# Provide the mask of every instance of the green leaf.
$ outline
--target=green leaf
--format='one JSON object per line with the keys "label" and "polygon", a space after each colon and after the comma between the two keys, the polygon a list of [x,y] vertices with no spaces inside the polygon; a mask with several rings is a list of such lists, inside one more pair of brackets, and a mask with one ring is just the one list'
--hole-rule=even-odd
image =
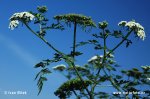
{"label": "green leaf", "polygon": [[95,50],[99,50],[104,48],[99,44],[97,44],[94,48]]}
{"label": "green leaf", "polygon": [[44,68],[45,66],[46,65],[42,62],[39,63],[34,66],[34,68],[39,68],[40,67]]}
{"label": "green leaf", "polygon": [[41,75],[41,71],[36,75],[35,80]]}
{"label": "green leaf", "polygon": [[113,67],[109,65],[106,65],[106,68],[110,71],[112,70],[115,71],[117,70]]}
{"label": "green leaf", "polygon": [[78,56],[84,54],[78,51],[74,52],[76,53],[71,53],[74,54],[76,56]]}
{"label": "green leaf", "polygon": [[108,22],[104,21],[103,22],[99,22],[98,25],[100,29],[104,29],[108,26]]}
{"label": "green leaf", "polygon": [[99,80],[100,82],[104,82],[109,79],[106,75],[102,76],[101,76]]}
{"label": "green leaf", "polygon": [[129,47],[130,44],[132,44],[132,41],[131,40],[127,40],[126,43],[126,48]]}
{"label": "green leaf", "polygon": [[38,95],[41,93],[43,86],[43,82],[48,80],[46,79],[48,78],[44,77],[41,76],[38,81],[37,85],[39,90]]}
{"label": "green leaf", "polygon": [[122,31],[115,30],[113,34],[111,35],[114,36],[116,38],[122,38],[123,36]]}
{"label": "green leaf", "polygon": [[121,79],[123,77],[119,75],[116,75],[117,80],[118,79]]}
{"label": "green leaf", "polygon": [[127,71],[125,70],[121,70],[121,73],[126,74],[127,74]]}
{"label": "green leaf", "polygon": [[40,71],[44,74],[50,74],[52,72],[47,68],[43,69]]}
{"label": "green leaf", "polygon": [[87,44],[89,44],[89,42],[85,42],[81,41],[83,42],[78,42],[80,43],[76,45],[76,47],[83,46]]}
{"label": "green leaf", "polygon": [[37,10],[41,13],[46,13],[48,9],[47,8],[46,6],[40,6],[42,7],[37,7]]}
{"label": "green leaf", "polygon": [[98,43],[98,41],[93,39],[94,40],[88,40],[89,42],[94,44]]}

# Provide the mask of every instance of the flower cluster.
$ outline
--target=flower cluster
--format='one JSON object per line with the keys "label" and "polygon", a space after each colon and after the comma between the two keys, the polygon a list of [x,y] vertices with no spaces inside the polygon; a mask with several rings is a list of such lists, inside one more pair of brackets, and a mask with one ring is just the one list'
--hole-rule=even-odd
{"label": "flower cluster", "polygon": [[19,25],[19,21],[17,20],[12,20],[9,25],[9,27],[11,30],[15,30],[13,29]]}
{"label": "flower cluster", "polygon": [[22,21],[27,23],[31,21],[32,20],[34,20],[35,16],[28,12],[19,12],[21,13],[17,13],[13,14],[10,18],[10,21],[9,28],[12,30],[18,26],[19,25],[19,21]]}
{"label": "flower cluster", "polygon": [[66,70],[66,66],[63,64],[58,65],[53,67],[54,70],[63,71],[65,68]]}
{"label": "flower cluster", "polygon": [[118,25],[123,27],[127,27],[135,32],[136,35],[143,40],[144,40],[146,36],[144,31],[144,27],[138,23],[137,23],[134,21],[130,21],[128,22],[126,21],[122,21],[118,23]]}
{"label": "flower cluster", "polygon": [[109,24],[105,21],[101,22],[99,22],[98,25],[100,29],[105,29],[108,25]]}
{"label": "flower cluster", "polygon": [[93,83],[92,82],[91,80],[86,80],[82,81],[78,78],[74,78],[76,79],[72,79],[65,82],[53,93],[61,99],[65,99],[69,97],[70,97],[70,96],[72,93],[72,91],[80,91],[84,89]]}
{"label": "flower cluster", "polygon": [[79,25],[85,27],[89,27],[89,26],[93,27],[97,27],[96,26],[92,19],[90,18],[92,17],[88,17],[80,14],[67,14],[63,15],[58,15],[53,18],[56,19],[56,20],[64,22],[68,24],[69,26],[70,23],[74,23],[75,22]]}

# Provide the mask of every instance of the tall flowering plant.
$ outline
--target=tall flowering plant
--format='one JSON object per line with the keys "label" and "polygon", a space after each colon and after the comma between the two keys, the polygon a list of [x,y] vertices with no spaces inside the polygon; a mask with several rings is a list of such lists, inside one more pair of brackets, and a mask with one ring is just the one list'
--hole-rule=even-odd
{"label": "tall flowering plant", "polygon": [[[143,90],[139,88],[140,85],[145,86],[150,86],[150,66],[141,66],[142,71],[136,68],[132,68],[131,70],[125,70],[117,71],[118,65],[114,59],[114,53],[119,47],[125,43],[127,47],[133,43],[128,37],[133,34],[140,39],[144,40],[146,36],[145,34],[144,27],[135,21],[134,20],[130,21],[122,21],[117,24],[122,29],[112,31],[108,29],[108,24],[106,21],[100,22],[96,25],[91,18],[80,14],[67,14],[54,16],[54,20],[56,20],[56,23],[51,23],[49,26],[49,20],[45,16],[48,9],[44,6],[37,8],[38,12],[22,12],[13,14],[10,18],[9,28],[13,30],[15,28],[19,26],[19,22],[26,26],[27,29],[37,37],[41,39],[48,47],[56,52],[53,58],[44,60],[36,64],[34,68],[39,68],[41,69],[37,74],[35,78],[37,81],[37,85],[39,90],[38,95],[41,91],[45,81],[47,81],[47,76],[45,75],[52,73],[53,71],[57,71],[63,74],[68,80],[61,85],[54,93],[57,96],[61,99],[68,98],[72,96],[76,97],[77,99],[84,98],[90,99],[101,98],[123,98],[128,99],[132,97],[137,99],[142,98],[147,99],[150,95],[150,90]],[[47,30],[58,29],[63,31],[68,27],[73,27],[73,33],[72,35],[73,39],[72,44],[72,48],[69,53],[64,53],[63,51],[59,50],[53,45],[45,39],[46,33],[47,35]],[[77,65],[76,61],[78,57],[77,56],[84,54],[76,50],[79,47],[83,47],[86,45],[92,45],[95,50],[103,51],[103,56],[98,53],[89,59],[85,65],[81,66]],[[93,39],[85,41],[78,41],[80,43],[77,43],[77,32],[77,28],[82,30],[93,29],[98,29],[100,33],[93,33],[92,35]],[[120,40],[117,45],[110,49],[107,42],[110,37],[116,38]],[[29,23],[32,21],[39,26],[39,31],[35,31],[31,28]],[[51,68],[51,63],[56,63],[59,62],[66,62],[63,64],[59,64]],[[111,86],[115,92],[107,93],[107,91]],[[106,91],[102,91],[100,87],[106,87]],[[103,41],[102,45],[100,41]],[[142,95],[140,93],[141,91]]]}

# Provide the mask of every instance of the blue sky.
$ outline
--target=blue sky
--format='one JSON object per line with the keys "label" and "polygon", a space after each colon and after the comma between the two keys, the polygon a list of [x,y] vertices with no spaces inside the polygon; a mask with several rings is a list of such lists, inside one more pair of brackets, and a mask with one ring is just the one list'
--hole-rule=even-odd
{"label": "blue sky", "polygon": [[[9,20],[8,20],[11,15],[16,12],[29,11],[36,11],[36,7],[39,6],[46,5],[49,10],[47,17],[52,21],[52,17],[56,15],[61,14],[74,13],[83,14],[87,16],[91,16],[95,22],[97,22],[105,20],[109,22],[109,26],[111,29],[118,28],[117,25],[121,20],[125,20],[129,21],[133,19],[140,23],[145,27],[146,37],[145,41],[135,39],[133,35],[130,37],[133,41],[133,43],[127,50],[124,45],[115,52],[116,61],[123,67],[120,68],[131,68],[135,67],[138,68],[142,65],[150,65],[150,58],[149,60],[150,52],[149,53],[150,45],[150,34],[149,36],[150,28],[150,19],[149,21],[150,15],[149,11],[150,9],[150,1],[148,0],[88,0],[55,0],[1,0],[0,3],[1,4],[0,9],[0,64],[0,95],[0,99],[35,99],[33,98],[39,99],[43,98],[46,99],[50,98],[53,99],[57,99],[53,93],[58,86],[64,81],[66,80],[61,74],[57,73],[53,73],[48,77],[49,81],[45,85],[43,91],[40,96],[36,96],[38,91],[36,86],[36,82],[34,80],[35,74],[39,71],[33,68],[34,64],[35,64],[44,59],[51,58],[54,52],[47,47],[46,45],[33,35],[23,26],[16,29],[12,31],[8,29]],[[71,45],[72,35],[71,30],[68,29],[61,33],[58,31],[51,31],[47,34],[46,38],[59,49],[61,49],[65,52],[69,51],[68,49]],[[97,53],[88,47],[85,48],[79,50],[89,53],[84,55],[77,60],[77,63],[82,65],[91,57]],[[27,91],[27,95],[4,95],[3,92],[6,91],[19,91],[17,90]],[[85,33],[78,30],[76,31],[81,32],[77,34],[78,38],[78,41],[86,40],[86,39],[90,38],[90,33]],[[108,43],[112,46],[118,42],[111,41]]]}

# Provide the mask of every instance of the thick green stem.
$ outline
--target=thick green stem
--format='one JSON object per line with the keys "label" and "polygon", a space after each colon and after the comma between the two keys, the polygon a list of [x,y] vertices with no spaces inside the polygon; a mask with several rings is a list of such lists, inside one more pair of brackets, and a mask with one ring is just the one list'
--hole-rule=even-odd
{"label": "thick green stem", "polygon": [[[107,37],[104,29],[103,30],[104,42],[104,54],[103,52],[104,56],[103,54],[102,67],[105,63],[106,57],[107,57],[106,48],[107,47],[106,42]],[[96,75],[98,76],[100,72],[101,68],[100,67]]]}
{"label": "thick green stem", "polygon": [[76,34],[77,24],[78,23],[74,22],[74,29],[73,42],[73,49],[72,54],[73,60],[75,58],[76,46]]}
{"label": "thick green stem", "polygon": [[90,98],[91,99],[93,99],[90,92],[86,86],[84,85],[84,81],[80,74],[79,73],[75,66],[75,60],[76,46],[76,36],[77,32],[76,34],[77,27],[77,24],[75,20],[74,25],[74,29],[73,42],[73,48],[72,52],[73,62],[72,64],[73,68],[75,71],[80,80],[83,82],[83,85],[88,94],[89,94]]}
{"label": "thick green stem", "polygon": [[108,78],[109,76],[109,79],[112,85],[119,91],[122,91],[120,89],[114,81],[112,77],[108,75],[104,68],[103,67],[103,71]]}
{"label": "thick green stem", "polygon": [[74,29],[73,42],[73,47],[72,56],[74,60],[73,63],[73,65],[72,65],[77,75],[83,83],[83,85],[85,88],[85,89],[90,97],[90,99],[94,99],[92,95],[88,89],[84,84],[84,80],[83,79],[79,73],[75,66],[75,60],[76,46],[76,36],[77,32],[76,34],[77,26],[77,24],[75,20],[74,25]]}
{"label": "thick green stem", "polygon": [[[103,68],[106,60],[106,53],[107,55],[106,50],[106,45],[107,47],[106,42],[107,37],[104,29],[103,30],[104,42],[104,46],[103,59],[101,65]],[[96,86],[98,83],[95,83],[92,87],[91,91],[93,95],[94,91],[94,90]],[[97,73],[96,76],[96,82],[99,75],[101,68],[99,68]]]}

